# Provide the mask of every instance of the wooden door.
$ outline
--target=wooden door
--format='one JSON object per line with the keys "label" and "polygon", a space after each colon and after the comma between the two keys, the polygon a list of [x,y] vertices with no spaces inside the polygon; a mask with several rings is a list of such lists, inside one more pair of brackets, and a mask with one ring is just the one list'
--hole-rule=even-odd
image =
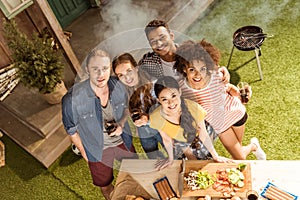
{"label": "wooden door", "polygon": [[88,0],[48,0],[48,2],[55,15],[59,22],[63,29],[64,28],[67,26],[83,13],[90,7],[90,1]]}

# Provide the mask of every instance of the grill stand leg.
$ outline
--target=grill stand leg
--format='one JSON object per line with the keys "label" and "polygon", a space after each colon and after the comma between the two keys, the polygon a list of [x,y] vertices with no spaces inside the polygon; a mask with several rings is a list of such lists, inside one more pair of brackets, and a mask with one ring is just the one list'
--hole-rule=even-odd
{"label": "grill stand leg", "polygon": [[261,68],[259,56],[261,55],[261,51],[260,48],[255,48],[255,53],[257,64],[258,69],[260,77],[260,80],[263,80],[263,76]]}
{"label": "grill stand leg", "polygon": [[228,61],[227,68],[228,69],[230,64],[233,53],[234,49],[234,45],[233,45],[230,56]]}

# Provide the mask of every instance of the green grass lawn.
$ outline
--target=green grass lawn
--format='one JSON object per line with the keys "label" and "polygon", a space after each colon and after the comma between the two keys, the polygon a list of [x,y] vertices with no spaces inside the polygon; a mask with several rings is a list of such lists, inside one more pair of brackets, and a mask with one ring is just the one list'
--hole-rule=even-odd
{"label": "green grass lawn", "polygon": [[[275,35],[265,40],[262,46],[262,54],[260,58],[264,79],[259,82],[259,76],[255,60],[244,66],[239,68],[239,66],[254,56],[254,51],[246,52],[235,49],[229,69],[231,74],[231,82],[235,84],[242,80],[252,84],[253,96],[246,109],[249,115],[244,140],[245,145],[249,142],[251,137],[257,136],[269,159],[288,160],[300,160],[299,134],[300,108],[300,39],[299,29],[300,25],[300,0],[227,0],[218,2],[206,16],[194,22],[185,34],[196,40],[204,38],[220,48],[222,52],[222,64],[226,67],[232,46],[232,35],[234,31],[243,26],[254,25],[261,27],[265,33]],[[5,135],[2,139],[6,146],[6,166],[0,169],[0,199],[8,200],[15,199],[103,199],[99,189],[93,186],[87,165],[84,160],[77,156],[69,149],[47,170],[38,162]],[[220,155],[229,156],[218,140],[215,146]],[[247,159],[255,159],[252,154]]]}
{"label": "green grass lawn", "polygon": [[[261,27],[266,34],[274,36],[270,38],[266,38],[261,48],[262,54],[260,58],[264,79],[259,82],[259,74],[257,68],[256,59],[240,68],[239,67],[254,56],[254,51],[242,51],[235,49],[234,51],[229,69],[231,73],[231,82],[236,84],[240,81],[245,81],[251,84],[253,92],[253,96],[247,107],[247,111],[249,115],[249,119],[247,123],[244,143],[249,142],[251,137],[255,136],[259,138],[261,145],[266,151],[268,159],[300,159],[299,137],[300,133],[299,125],[300,117],[300,79],[300,42],[299,37],[300,13],[295,11],[300,8],[300,2],[295,0],[285,1],[278,0],[272,1],[257,0],[253,1],[221,1],[217,3],[206,17],[194,22],[187,31],[186,34],[196,40],[204,38],[218,47],[222,53],[221,65],[227,66],[228,61],[232,46],[232,35],[239,28],[248,25],[255,25]],[[226,153],[219,142],[216,147]]]}

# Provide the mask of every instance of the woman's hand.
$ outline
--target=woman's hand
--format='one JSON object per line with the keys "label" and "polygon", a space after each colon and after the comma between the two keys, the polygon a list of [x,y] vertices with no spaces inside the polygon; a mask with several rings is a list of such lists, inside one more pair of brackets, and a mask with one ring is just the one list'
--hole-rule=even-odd
{"label": "woman's hand", "polygon": [[245,96],[249,99],[247,100],[250,100],[252,96],[252,89],[250,85],[247,85],[245,88],[247,92],[247,96]]}
{"label": "woman's hand", "polygon": [[233,160],[225,157],[219,156],[217,156],[213,158],[214,160],[215,161],[221,163],[233,163]]}
{"label": "woman's hand", "polygon": [[140,127],[147,124],[148,122],[148,117],[146,115],[142,115],[140,119],[139,119],[134,122],[135,126]]}
{"label": "woman's hand", "polygon": [[155,169],[158,170],[160,170],[172,165],[173,163],[173,159],[169,158],[161,160],[160,159],[156,161],[155,165]]}
{"label": "woman's hand", "polygon": [[221,72],[219,73],[223,74],[222,80],[224,83],[225,84],[229,83],[230,81],[230,74],[227,68],[223,66],[224,67],[219,67],[218,72]]}

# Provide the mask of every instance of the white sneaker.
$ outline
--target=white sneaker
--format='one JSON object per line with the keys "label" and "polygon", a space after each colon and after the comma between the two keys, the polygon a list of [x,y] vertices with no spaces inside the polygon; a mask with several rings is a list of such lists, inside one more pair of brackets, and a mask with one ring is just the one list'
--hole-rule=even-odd
{"label": "white sneaker", "polygon": [[255,145],[257,146],[257,147],[256,151],[253,151],[254,155],[256,156],[257,160],[266,160],[266,155],[262,148],[261,149],[258,139],[256,137],[252,137],[254,138],[251,138],[250,142]]}

